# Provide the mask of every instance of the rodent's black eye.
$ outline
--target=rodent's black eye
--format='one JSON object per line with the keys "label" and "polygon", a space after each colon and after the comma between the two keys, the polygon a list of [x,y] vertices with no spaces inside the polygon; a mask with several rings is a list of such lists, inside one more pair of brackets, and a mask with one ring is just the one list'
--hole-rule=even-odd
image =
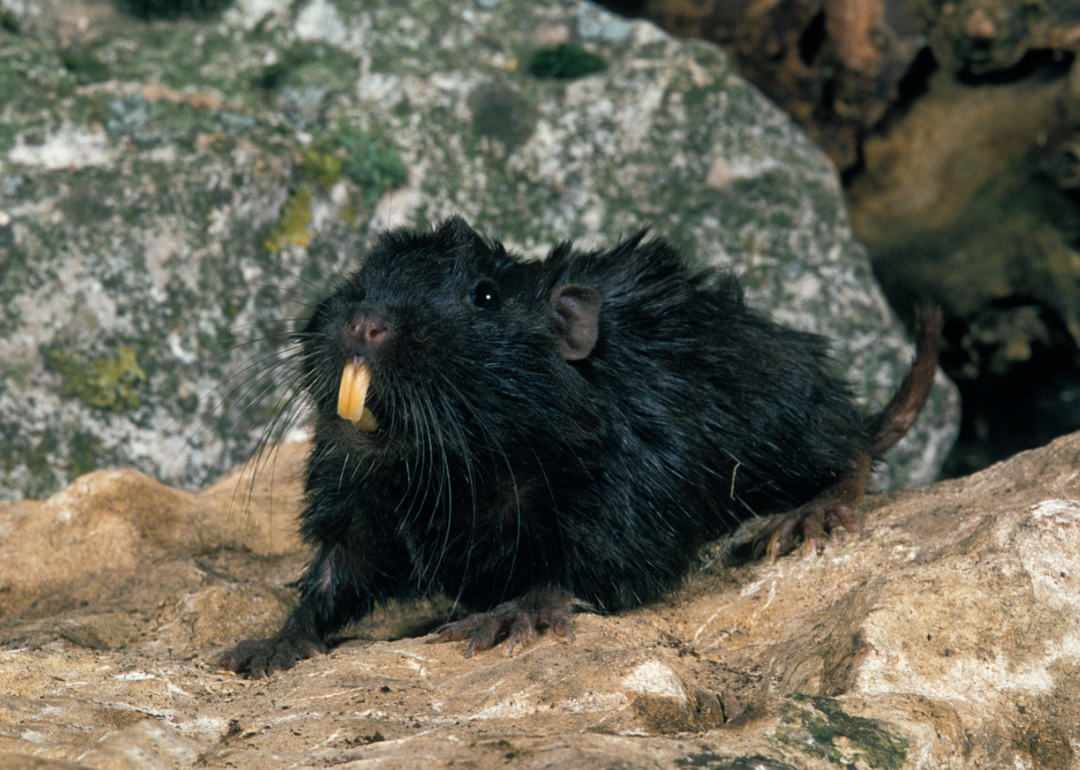
{"label": "rodent's black eye", "polygon": [[482,309],[489,310],[495,310],[499,309],[501,302],[496,285],[493,281],[486,279],[479,282],[473,291],[472,300],[473,304]]}

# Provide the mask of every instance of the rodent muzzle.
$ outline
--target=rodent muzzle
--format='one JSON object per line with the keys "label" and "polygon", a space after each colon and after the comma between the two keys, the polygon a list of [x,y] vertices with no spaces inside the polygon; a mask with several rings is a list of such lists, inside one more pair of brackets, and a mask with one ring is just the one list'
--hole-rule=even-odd
{"label": "rodent muzzle", "polygon": [[359,429],[368,432],[376,431],[378,423],[371,411],[364,406],[371,379],[371,370],[363,356],[381,347],[390,334],[389,324],[374,311],[366,309],[352,315],[342,324],[342,335],[348,346],[356,353],[345,365],[339,387],[338,414]]}

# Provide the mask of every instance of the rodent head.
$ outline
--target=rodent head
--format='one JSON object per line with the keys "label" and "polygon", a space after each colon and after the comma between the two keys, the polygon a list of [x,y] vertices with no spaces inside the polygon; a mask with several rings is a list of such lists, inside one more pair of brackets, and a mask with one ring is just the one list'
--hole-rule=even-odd
{"label": "rodent head", "polygon": [[321,302],[300,334],[305,387],[314,399],[320,425],[371,448],[411,451],[418,442],[431,442],[466,453],[486,444],[501,444],[520,434],[560,430],[556,424],[580,407],[584,384],[571,363],[588,357],[599,339],[600,295],[589,286],[562,283],[553,286],[542,262],[522,262],[509,255],[500,244],[487,242],[456,216],[427,234],[401,230],[384,234],[359,270],[338,290]]}

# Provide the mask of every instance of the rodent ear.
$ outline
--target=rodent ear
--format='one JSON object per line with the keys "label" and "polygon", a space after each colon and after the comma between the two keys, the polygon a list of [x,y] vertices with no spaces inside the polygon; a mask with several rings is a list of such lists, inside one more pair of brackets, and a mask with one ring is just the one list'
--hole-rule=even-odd
{"label": "rodent ear", "polygon": [[586,358],[592,351],[598,339],[598,320],[601,303],[600,295],[593,289],[585,285],[568,284],[560,286],[553,290],[550,296],[550,302],[555,329],[559,337],[560,351],[565,360],[578,360]]}
{"label": "rodent ear", "polygon": [[453,215],[442,222],[437,229],[437,235],[445,237],[453,243],[462,246],[471,246],[483,242],[482,237],[474,230],[470,226],[464,218],[459,215]]}

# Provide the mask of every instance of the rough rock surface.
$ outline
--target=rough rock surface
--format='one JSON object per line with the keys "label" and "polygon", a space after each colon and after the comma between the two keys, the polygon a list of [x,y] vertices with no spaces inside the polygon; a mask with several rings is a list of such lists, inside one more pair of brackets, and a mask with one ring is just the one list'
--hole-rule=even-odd
{"label": "rough rock surface", "polygon": [[770,563],[738,563],[734,550],[718,543],[682,589],[663,602],[618,616],[580,615],[573,643],[540,634],[509,658],[503,646],[465,660],[458,644],[427,645],[425,635],[450,609],[439,601],[393,607],[350,629],[334,650],[266,680],[248,681],[214,671],[214,658],[236,639],[273,631],[287,610],[304,557],[292,532],[297,472],[305,444],[288,444],[252,479],[250,466],[200,493],[177,492],[129,469],[93,472],[46,501],[0,504],[0,748],[3,767],[166,768],[370,767],[781,768],[1071,768],[1080,761],[1080,433],[969,477],[866,502],[863,535],[833,538],[820,557],[793,556]]}
{"label": "rough rock surface", "polygon": [[732,55],[740,71],[794,117],[823,146],[840,169],[852,169],[861,161],[860,145],[872,130],[906,110],[906,102],[917,98],[926,75],[935,68],[970,81],[1029,78],[1033,63],[1050,53],[1057,62],[1070,61],[1080,48],[1080,2],[1074,0],[1034,3],[1023,0],[729,0],[725,2],[689,3],[682,0],[608,0],[607,4],[637,12],[676,34],[716,41]]}
{"label": "rough rock surface", "polygon": [[[734,73],[722,53],[709,44],[676,41],[645,22],[630,23],[579,1],[478,0],[454,3],[303,0],[240,0],[219,20],[144,23],[118,14],[108,0],[0,0],[0,292],[0,500],[47,496],[88,470],[122,465],[191,490],[249,455],[288,398],[286,332],[309,303],[352,266],[375,233],[392,224],[426,226],[455,211],[531,256],[568,237],[596,247],[649,223],[703,262],[728,265],[745,276],[751,302],[788,323],[835,337],[838,358],[870,407],[883,405],[909,361],[910,349],[875,284],[863,249],[854,242],[834,172],[821,154],[784,115]],[[955,435],[955,392],[941,383],[917,432],[891,456],[883,485],[932,480]],[[572,80],[534,75],[533,54],[566,41],[601,57],[604,69]]]}
{"label": "rough rock surface", "polygon": [[1077,139],[1080,135],[1080,65],[1071,69],[1015,81],[972,86],[941,70],[928,79],[926,92],[884,132],[864,143],[865,167],[848,188],[851,215],[857,233],[870,250],[877,275],[890,299],[899,307],[918,295],[941,304],[950,322],[943,364],[965,394],[961,446],[950,459],[954,472],[996,460],[1080,427],[1080,412],[1074,398],[1080,375],[1080,210],[1076,203]]}
{"label": "rough rock surface", "polygon": [[690,3],[683,0],[607,0],[615,6],[635,8],[671,32],[720,42],[742,73],[792,115],[843,170],[855,233],[868,248],[877,278],[895,309],[908,308],[917,296],[942,304],[947,319],[942,366],[961,390],[964,406],[960,437],[943,472],[961,476],[1080,427],[1080,210],[1077,193],[1080,183],[1080,1],[1033,3],[1023,0],[731,0],[720,3]]}

